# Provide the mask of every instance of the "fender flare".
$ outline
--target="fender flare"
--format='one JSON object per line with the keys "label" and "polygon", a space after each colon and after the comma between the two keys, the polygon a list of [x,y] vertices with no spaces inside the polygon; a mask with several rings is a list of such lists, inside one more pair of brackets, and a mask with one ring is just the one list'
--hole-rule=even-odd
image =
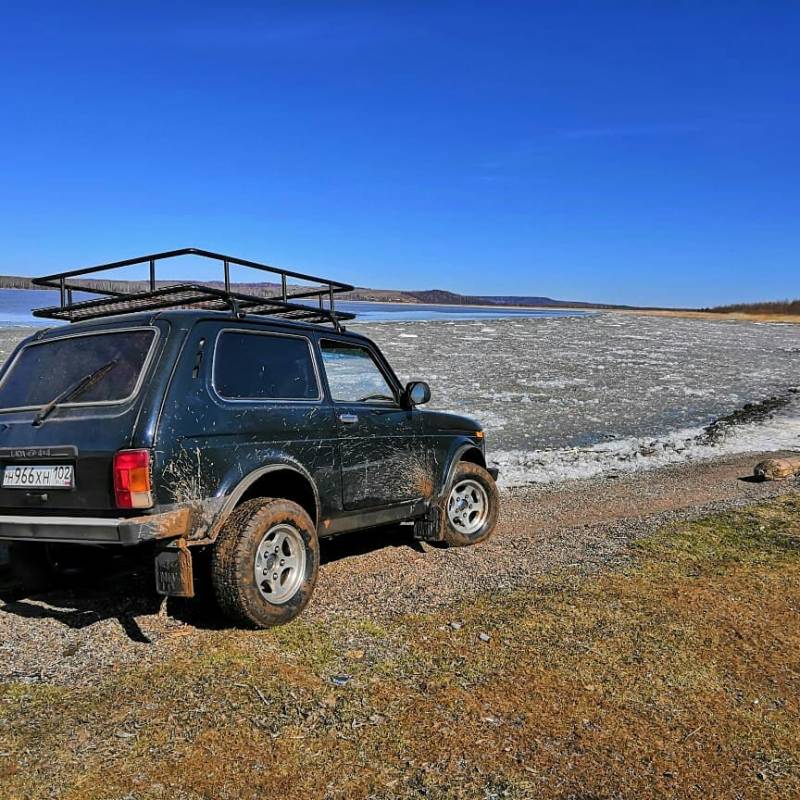
{"label": "fender flare", "polygon": [[317,486],[309,472],[301,465],[296,463],[279,461],[264,465],[253,470],[246,475],[237,483],[229,494],[225,496],[224,502],[216,515],[208,534],[210,538],[215,539],[228,517],[238,504],[240,499],[253,484],[265,475],[278,471],[291,471],[296,473],[300,476],[310,485],[313,492],[316,518],[319,522],[321,511],[320,500]]}
{"label": "fender flare", "polygon": [[479,447],[472,443],[464,443],[455,450],[452,456],[447,470],[445,474],[445,478],[439,490],[438,499],[442,499],[446,493],[451,483],[458,464],[467,452],[474,451],[480,455],[480,464],[485,467],[485,458]]}

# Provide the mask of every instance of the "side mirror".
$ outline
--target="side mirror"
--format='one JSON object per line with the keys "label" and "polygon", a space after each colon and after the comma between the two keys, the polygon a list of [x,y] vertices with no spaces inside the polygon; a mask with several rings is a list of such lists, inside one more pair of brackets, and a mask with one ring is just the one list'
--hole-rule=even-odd
{"label": "side mirror", "polygon": [[429,385],[423,381],[412,381],[407,384],[405,391],[405,396],[408,407],[412,407],[425,404],[431,399],[431,391]]}

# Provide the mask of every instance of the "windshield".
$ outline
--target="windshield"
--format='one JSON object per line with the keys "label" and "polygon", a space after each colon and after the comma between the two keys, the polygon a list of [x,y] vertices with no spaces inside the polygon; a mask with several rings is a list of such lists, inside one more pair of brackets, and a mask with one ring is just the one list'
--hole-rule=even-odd
{"label": "windshield", "polygon": [[20,408],[45,405],[85,377],[101,369],[110,362],[114,362],[114,368],[106,371],[97,382],[89,386],[74,402],[78,404],[122,401],[133,394],[155,336],[155,331],[137,329],[73,336],[32,343],[21,351],[0,384],[0,409]]}

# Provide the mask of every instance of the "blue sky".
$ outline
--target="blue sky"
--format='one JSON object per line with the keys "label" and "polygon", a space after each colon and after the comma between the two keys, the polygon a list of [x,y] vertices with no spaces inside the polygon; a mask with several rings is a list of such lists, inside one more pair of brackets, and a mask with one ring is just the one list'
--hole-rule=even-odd
{"label": "blue sky", "polygon": [[0,273],[36,274],[189,244],[386,288],[443,288],[479,294],[541,294],[560,298],[681,306],[800,295],[800,4],[785,2],[492,2],[364,2],[4,3],[0,36]]}

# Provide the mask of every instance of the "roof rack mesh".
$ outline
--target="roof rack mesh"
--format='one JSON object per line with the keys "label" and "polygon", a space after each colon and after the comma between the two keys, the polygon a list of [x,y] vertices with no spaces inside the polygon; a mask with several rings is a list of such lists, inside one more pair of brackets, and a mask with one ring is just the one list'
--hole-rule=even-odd
{"label": "roof rack mesh", "polygon": [[[33,284],[60,290],[60,305],[33,310],[34,316],[73,322],[136,312],[177,308],[191,308],[230,312],[237,316],[256,314],[317,323],[331,323],[338,329],[341,321],[355,318],[353,313],[335,311],[335,295],[352,290],[352,285],[194,248],[176,250],[54,274],[34,279]],[[161,261],[186,255],[201,256],[222,264],[222,288],[203,283],[178,283],[166,285],[157,279],[156,268]],[[147,288],[140,291],[120,291],[117,284],[111,289],[73,280],[96,273],[146,263],[149,268],[149,279],[144,282]],[[231,265],[247,267],[280,277],[280,287],[265,286],[263,295],[234,291],[230,278]],[[73,301],[75,291],[99,295],[96,299]],[[315,283],[313,287],[290,285],[289,280]]]}

